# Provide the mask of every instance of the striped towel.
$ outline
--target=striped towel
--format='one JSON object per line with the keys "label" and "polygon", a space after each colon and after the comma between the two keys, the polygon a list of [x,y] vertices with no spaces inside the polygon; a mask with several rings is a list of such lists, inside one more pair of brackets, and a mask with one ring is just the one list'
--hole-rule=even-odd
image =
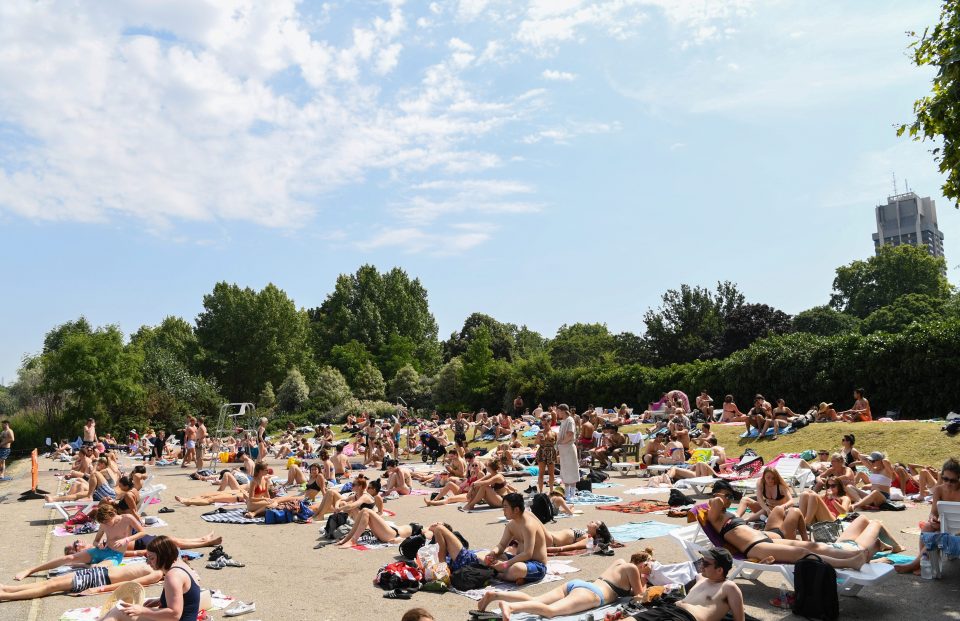
{"label": "striped towel", "polygon": [[239,508],[238,509],[226,510],[221,509],[201,515],[201,519],[207,522],[233,524],[245,524],[264,523],[264,517],[252,518],[248,518],[244,517],[245,509]]}

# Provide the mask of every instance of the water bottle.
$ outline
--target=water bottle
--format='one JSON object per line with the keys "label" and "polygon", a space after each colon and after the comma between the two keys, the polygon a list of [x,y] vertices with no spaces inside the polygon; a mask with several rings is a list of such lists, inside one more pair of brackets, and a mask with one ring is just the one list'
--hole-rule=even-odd
{"label": "water bottle", "polygon": [[593,537],[588,537],[586,543],[586,548],[587,552],[593,552],[594,548],[594,541]]}
{"label": "water bottle", "polygon": [[925,548],[921,555],[920,565],[921,573],[921,578],[927,580],[933,580],[933,568],[927,551]]}
{"label": "water bottle", "polygon": [[791,607],[789,601],[789,590],[786,582],[781,582],[779,590],[779,607],[783,609],[788,609]]}

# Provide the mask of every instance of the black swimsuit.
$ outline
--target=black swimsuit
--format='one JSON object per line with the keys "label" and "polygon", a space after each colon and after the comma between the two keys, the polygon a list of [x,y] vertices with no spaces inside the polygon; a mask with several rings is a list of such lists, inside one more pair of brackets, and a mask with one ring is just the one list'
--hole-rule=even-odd
{"label": "black swimsuit", "polygon": [[314,490],[318,492],[318,493],[322,491],[319,485],[316,481],[307,484],[306,489],[309,490]]}
{"label": "black swimsuit", "polygon": [[[720,535],[725,539],[726,534],[738,527],[747,525],[747,523],[742,519],[738,517],[733,517],[722,526],[720,530]],[[773,541],[770,537],[765,535],[763,539],[756,540],[743,549],[742,554],[746,557],[753,548],[761,543],[772,543]]]}
{"label": "black swimsuit", "polygon": [[599,580],[605,582],[613,591],[618,598],[626,597],[627,596],[632,595],[632,588],[622,588],[617,585],[611,581],[604,578],[600,577]]}

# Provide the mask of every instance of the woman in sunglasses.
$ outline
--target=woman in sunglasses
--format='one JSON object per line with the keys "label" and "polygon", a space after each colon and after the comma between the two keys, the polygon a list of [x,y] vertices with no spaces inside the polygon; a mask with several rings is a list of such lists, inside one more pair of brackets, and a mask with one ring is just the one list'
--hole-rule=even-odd
{"label": "woman in sunglasses", "polygon": [[[933,496],[930,513],[927,521],[921,523],[921,531],[926,532],[939,532],[941,528],[938,506],[938,501],[960,502],[960,462],[955,458],[950,458],[944,464],[940,473],[939,484],[934,487],[932,491]],[[900,573],[919,573],[921,556],[924,550],[924,545],[921,539],[920,552],[913,562],[908,564],[895,566],[896,571]]]}
{"label": "woman in sunglasses", "polygon": [[851,509],[851,499],[846,495],[844,483],[838,479],[831,479],[825,486],[825,490],[822,495],[808,490],[801,493],[798,506],[803,516],[804,523],[808,525],[823,521],[833,521],[840,515],[849,513]]}

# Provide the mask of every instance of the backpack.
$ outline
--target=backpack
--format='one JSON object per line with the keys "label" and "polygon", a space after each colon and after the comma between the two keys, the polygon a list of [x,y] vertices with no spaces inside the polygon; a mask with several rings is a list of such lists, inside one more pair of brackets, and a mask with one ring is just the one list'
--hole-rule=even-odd
{"label": "backpack", "polygon": [[418,589],[423,578],[421,570],[402,561],[398,561],[387,565],[379,570],[374,580],[374,584],[385,590],[392,591],[392,590],[408,588],[413,589]]}
{"label": "backpack", "polygon": [[496,576],[496,572],[493,568],[480,565],[466,565],[453,572],[451,576],[451,586],[460,591],[467,591],[482,588],[488,585],[492,579]]}
{"label": "backpack", "polygon": [[608,479],[609,475],[605,472],[594,468],[590,468],[586,478],[593,483],[602,483]]}
{"label": "backpack", "polygon": [[554,521],[557,511],[555,506],[548,495],[544,493],[538,493],[533,496],[531,503],[531,510],[540,521],[545,524]]}
{"label": "backpack", "polygon": [[264,517],[264,523],[268,525],[273,524],[285,524],[291,522],[293,518],[293,512],[287,509],[281,509],[269,508],[265,510]]}
{"label": "backpack", "polygon": [[592,492],[592,481],[585,478],[580,480],[576,484],[576,491],[585,491]]}
{"label": "backpack", "polygon": [[677,489],[671,488],[668,501],[668,505],[672,507],[687,506],[695,504],[696,501],[692,498],[684,494]]}
{"label": "backpack", "polygon": [[333,539],[337,528],[347,524],[349,517],[347,513],[343,512],[337,512],[328,517],[324,530],[325,535],[329,539]]}
{"label": "backpack", "polygon": [[836,621],[839,617],[839,599],[837,589],[837,577],[835,569],[823,561],[818,555],[808,554],[795,563],[794,568],[795,599],[792,609],[793,613],[805,617],[819,619],[823,621]]}
{"label": "backpack", "polygon": [[412,560],[416,559],[417,551],[426,544],[426,537],[422,534],[407,536],[399,545],[399,549],[400,553],[405,559]]}

